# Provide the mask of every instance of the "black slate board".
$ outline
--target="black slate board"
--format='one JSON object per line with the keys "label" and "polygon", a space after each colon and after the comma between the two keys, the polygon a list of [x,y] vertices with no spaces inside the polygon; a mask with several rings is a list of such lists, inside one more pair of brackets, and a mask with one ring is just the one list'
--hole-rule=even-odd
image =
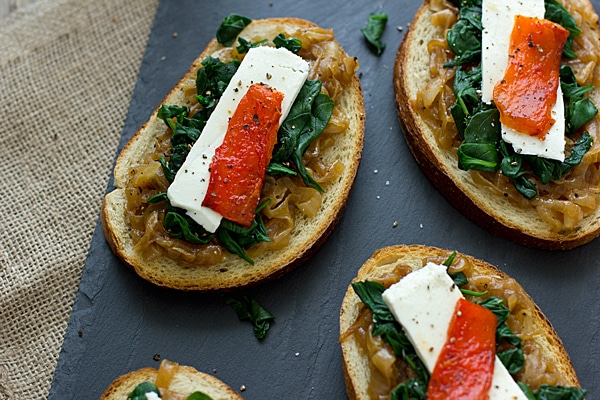
{"label": "black slate board", "polygon": [[[600,398],[600,369],[598,365],[600,339],[600,239],[572,251],[552,252],[525,248],[489,234],[456,211],[425,178],[406,146],[396,115],[392,85],[392,69],[395,52],[419,4],[409,0],[364,2],[336,0],[305,2],[282,0],[200,2],[161,0],[129,110],[120,147],[124,145],[213,36],[222,18],[233,11],[254,18],[289,16],[304,18],[335,30],[336,36],[348,53],[358,57],[367,115],[364,151],[359,173],[344,216],[331,237],[310,260],[279,280],[242,292],[255,297],[277,317],[263,342],[255,339],[250,324],[239,321],[230,307],[224,304],[218,295],[181,292],[159,288],[140,279],[114,257],[97,225],[49,395],[50,399],[97,398],[114,378],[128,371],[147,366],[159,366],[154,354],[214,374],[237,390],[244,384],[246,399],[346,399],[338,337],[339,308],[346,289],[359,267],[375,250],[386,245],[419,243],[453,249],[484,259],[516,278],[536,301],[557,330],[571,356],[583,386],[589,390],[588,399]],[[388,47],[380,58],[369,52],[360,32],[371,12],[385,12],[390,16],[383,38]],[[593,0],[598,11],[600,1]]]}

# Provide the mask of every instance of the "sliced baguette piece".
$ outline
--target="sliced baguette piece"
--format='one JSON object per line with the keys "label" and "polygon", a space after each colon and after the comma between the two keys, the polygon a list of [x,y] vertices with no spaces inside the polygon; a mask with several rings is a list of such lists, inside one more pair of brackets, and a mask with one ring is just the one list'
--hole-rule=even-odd
{"label": "sliced baguette piece", "polygon": [[[169,386],[169,390],[188,396],[195,391],[199,391],[209,396],[214,400],[242,400],[243,397],[222,381],[214,376],[199,371],[192,367],[180,365]],[[157,369],[147,367],[127,373],[115,379],[102,395],[99,400],[126,400],[133,390],[140,384],[148,381],[154,383],[158,373]]]}
{"label": "sliced baguette piece", "polygon": [[[566,233],[551,233],[551,225],[542,219],[533,208],[519,208],[504,198],[479,185],[474,181],[470,172],[459,170],[456,151],[441,149],[436,141],[434,129],[425,122],[414,105],[417,94],[431,79],[429,73],[429,57],[427,47],[429,41],[435,37],[445,37],[442,28],[433,26],[430,21],[433,12],[430,8],[431,1],[426,0],[417,12],[397,52],[394,70],[395,99],[402,130],[410,150],[426,176],[448,201],[452,205],[464,215],[485,229],[494,234],[525,246],[553,250],[569,249],[588,243],[600,234],[600,207],[581,221],[573,230]],[[596,15],[591,4],[585,0],[589,7],[589,19],[584,20],[580,27],[588,35],[593,38],[592,43],[600,43],[600,33]],[[600,105],[600,88],[596,87],[589,93],[589,97],[596,105]],[[596,132],[589,131],[595,140],[596,146],[599,139]]]}
{"label": "sliced baguette piece", "polygon": [[[124,147],[117,159],[114,174],[115,190],[107,194],[103,202],[101,214],[102,228],[107,241],[114,253],[143,278],[160,286],[184,290],[213,291],[228,290],[256,284],[265,280],[278,277],[305,261],[327,238],[341,217],[355,179],[362,153],[365,114],[362,90],[358,76],[354,72],[351,84],[344,88],[335,102],[349,119],[349,125],[346,131],[335,137],[335,145],[322,155],[326,161],[340,160],[344,165],[344,170],[337,180],[325,184],[321,207],[317,216],[310,218],[297,218],[290,242],[284,249],[264,253],[254,258],[254,266],[234,255],[227,254],[223,262],[213,266],[183,267],[170,258],[162,257],[147,261],[134,251],[129,232],[130,228],[124,212],[126,200],[124,189],[129,169],[139,164],[154,145],[155,138],[165,132],[165,123],[157,117],[158,106],[147,123],[140,128]],[[292,32],[318,26],[305,20],[293,18],[274,18],[254,21],[239,34],[245,38],[272,38],[282,32]],[[170,92],[160,104],[186,104],[184,86],[191,86],[195,81],[196,73],[202,62],[209,55],[217,57],[229,50],[213,39],[176,86]],[[334,40],[328,50],[346,55],[338,42]]]}
{"label": "sliced baguette piece", "polygon": [[[457,260],[462,258],[469,261],[473,268],[474,276],[487,276],[496,281],[509,283],[516,293],[521,295],[533,304],[533,308],[530,331],[538,333],[533,338],[535,344],[539,349],[547,365],[551,365],[560,377],[560,384],[564,386],[580,386],[575,370],[561,340],[550,323],[539,308],[514,279],[490,264],[486,262],[465,254],[457,253]],[[369,364],[369,360],[354,334],[346,335],[349,330],[357,320],[364,305],[351,286],[349,286],[342,302],[340,314],[340,325],[341,345],[344,375],[348,395],[350,399],[366,400],[371,398],[367,391],[369,386],[371,374]],[[352,282],[387,279],[391,285],[395,281],[389,277],[397,266],[407,266],[409,271],[414,271],[423,267],[429,259],[436,258],[445,260],[451,255],[452,251],[435,247],[419,245],[397,245],[379,249],[362,265]]]}

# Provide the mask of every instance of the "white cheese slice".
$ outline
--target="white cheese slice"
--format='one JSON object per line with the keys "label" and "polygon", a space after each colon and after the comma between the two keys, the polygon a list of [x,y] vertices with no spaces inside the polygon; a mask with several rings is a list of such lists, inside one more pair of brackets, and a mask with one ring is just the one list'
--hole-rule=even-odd
{"label": "white cheese slice", "polygon": [[[508,61],[510,38],[514,25],[514,19],[516,15],[544,18],[545,8],[543,0],[522,0],[510,2],[503,0],[483,0],[482,5],[482,101],[489,104],[493,99],[494,86],[503,78],[508,65]],[[502,139],[511,144],[517,153],[537,156],[564,161],[565,140],[564,135],[565,130],[564,111],[562,92],[559,84],[557,94],[557,100],[551,112],[555,122],[543,141],[506,127],[502,125]]]}
{"label": "white cheese slice", "polygon": [[[448,329],[458,300],[463,296],[448,274],[445,266],[429,263],[426,266],[409,274],[383,292],[383,299],[396,319],[402,326],[409,340],[413,345],[418,355],[430,373],[432,373],[447,338]],[[492,384],[489,392],[490,400],[528,400],[525,395],[508,372],[496,355]]]}
{"label": "white cheese slice", "polygon": [[209,168],[217,148],[223,143],[229,120],[235,111],[239,102],[252,84],[263,83],[284,94],[280,124],[285,120],[295,99],[308,76],[309,64],[300,57],[285,49],[261,46],[249,50],[230,82],[210,117],[201,135],[192,148],[169,188],[167,194],[172,205],[184,209],[191,218],[210,232],[214,232],[218,227],[222,218],[220,214],[202,205],[210,180]]}
{"label": "white cheese slice", "polygon": [[160,396],[155,392],[149,392],[145,393],[146,400],[160,400]]}

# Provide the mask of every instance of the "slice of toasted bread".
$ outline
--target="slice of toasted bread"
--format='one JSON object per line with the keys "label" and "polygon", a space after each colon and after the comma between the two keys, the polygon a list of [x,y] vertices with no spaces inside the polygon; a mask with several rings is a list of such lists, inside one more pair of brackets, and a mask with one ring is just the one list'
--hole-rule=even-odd
{"label": "slice of toasted bread", "polygon": [[[492,233],[526,246],[553,250],[574,248],[590,241],[600,234],[600,207],[596,206],[595,210],[584,218],[571,230],[558,231],[532,207],[519,207],[505,197],[506,193],[494,193],[488,188],[476,183],[470,171],[465,171],[458,168],[458,158],[454,149],[443,149],[436,139],[436,131],[441,128],[425,121],[415,102],[418,93],[430,82],[428,43],[434,38],[445,38],[444,28],[432,25],[431,18],[434,13],[430,7],[432,2],[426,0],[417,13],[397,52],[394,75],[397,110],[403,132],[411,152],[427,177],[452,205],[470,219]],[[586,13],[581,28],[586,37],[590,38],[590,43],[599,43],[600,33],[593,8],[586,0]],[[589,132],[594,138],[594,144],[589,153],[591,157],[597,157],[599,142],[595,129]],[[595,104],[600,104],[600,88],[596,87],[588,94]],[[594,187],[598,186],[599,182],[593,182]],[[594,201],[599,204],[597,196]],[[516,201],[527,201],[523,198]]]}
{"label": "slice of toasted bread", "polygon": [[[469,265],[473,268],[463,270],[469,279],[484,281],[491,287],[498,285],[511,285],[504,297],[494,293],[495,297],[503,298],[508,305],[508,296],[518,296],[520,304],[527,304],[526,311],[530,317],[528,333],[536,332],[522,343],[539,356],[542,364],[534,363],[536,365],[548,365],[558,385],[579,387],[579,382],[570,359],[560,339],[550,323],[539,308],[515,280],[488,263],[470,256],[458,253],[453,264]],[[370,362],[366,352],[355,335],[348,333],[358,319],[364,306],[350,285],[342,302],[340,314],[340,335],[344,373],[347,391],[350,398],[364,400],[371,398],[368,392],[371,376]],[[429,260],[440,263],[451,255],[452,251],[433,247],[418,245],[397,245],[377,250],[362,266],[353,282],[360,282],[368,280],[385,280],[389,286],[396,281],[393,277],[397,276],[396,268],[401,265],[406,273],[422,268]],[[519,376],[519,378],[536,390],[538,382],[529,382],[527,377]],[[526,352],[524,371],[528,368],[527,362],[529,356]],[[510,315],[516,314],[519,307],[513,307]],[[538,371],[528,373],[539,377]],[[473,288],[482,292],[482,287]]]}
{"label": "slice of toasted bread", "polygon": [[[157,118],[157,110],[124,147],[116,162],[114,173],[116,189],[105,196],[101,216],[103,231],[112,250],[141,277],[158,285],[178,289],[208,291],[232,289],[254,284],[281,275],[302,262],[316,250],[329,235],[341,216],[356,175],[362,152],[365,116],[362,89],[356,73],[352,71],[353,77],[350,83],[342,87],[335,104],[350,122],[344,133],[335,135],[335,144],[326,150],[322,156],[327,161],[340,160],[345,168],[336,181],[325,183],[322,195],[322,205],[317,215],[311,218],[297,218],[289,244],[280,250],[266,252],[254,258],[254,266],[237,256],[227,253],[223,261],[215,265],[183,267],[172,259],[162,256],[148,261],[134,250],[134,244],[130,235],[130,226],[125,215],[126,195],[124,188],[127,182],[129,169],[140,164],[148,152],[152,151],[157,136],[164,134],[166,129],[163,121]],[[245,38],[272,38],[283,31],[289,36],[295,32],[318,28],[315,24],[296,18],[274,18],[254,21],[239,34]],[[202,62],[209,55],[217,57],[231,52],[231,48],[226,48],[213,39],[181,80],[166,97],[161,104],[186,104],[185,87],[194,85],[196,73]],[[331,40],[327,51],[348,57],[337,41]]]}
{"label": "slice of toasted bread", "polygon": [[[199,391],[209,396],[214,400],[240,400],[244,398],[219,379],[211,375],[198,371],[192,367],[180,365],[169,386],[169,390],[187,396],[194,392]],[[148,367],[133,371],[116,378],[100,397],[100,400],[126,400],[135,388],[140,384],[144,382],[155,382],[158,372],[156,369]]]}

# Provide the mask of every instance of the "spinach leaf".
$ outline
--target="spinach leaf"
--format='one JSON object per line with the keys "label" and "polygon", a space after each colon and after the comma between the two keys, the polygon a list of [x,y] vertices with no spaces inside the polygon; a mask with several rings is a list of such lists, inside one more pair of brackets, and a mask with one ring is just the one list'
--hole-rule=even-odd
{"label": "spinach leaf", "polygon": [[504,175],[512,179],[513,184],[518,192],[523,196],[528,199],[535,197],[538,194],[536,185],[530,181],[524,168],[523,161],[525,160],[525,156],[515,153],[512,147],[505,142],[501,140],[499,144],[499,148],[502,158],[500,167]]}
{"label": "spinach leaf", "polygon": [[564,96],[566,96],[570,98],[574,97],[578,98],[582,98],[584,94],[593,89],[593,85],[583,86],[579,86],[577,82],[575,74],[571,66],[567,65],[561,65],[559,72],[561,88]]}
{"label": "spinach leaf", "polygon": [[374,324],[373,328],[372,335],[380,335],[384,341],[391,345],[396,355],[400,355],[407,351],[414,351],[411,344],[398,323],[383,300],[382,295],[385,288],[382,284],[373,281],[353,282],[352,286],[355,292],[368,309],[373,313],[373,320]]}
{"label": "spinach leaf", "polygon": [[216,233],[221,243],[230,253],[235,254],[248,262],[249,264],[254,265],[254,261],[246,254],[245,250],[260,242],[270,242],[267,229],[262,218],[260,212],[270,201],[269,199],[257,207],[256,211],[255,218],[250,227],[245,227],[241,225],[225,219],[222,220]]}
{"label": "spinach leaf", "polygon": [[449,273],[449,275],[453,281],[455,285],[460,287],[461,286],[468,284],[468,280],[465,274],[461,271],[460,272],[452,274]]}
{"label": "spinach leaf", "polygon": [[593,89],[592,85],[580,87],[576,80],[575,75],[571,67],[567,65],[562,65],[560,71],[560,80],[565,102],[565,120],[567,133],[571,134],[575,132],[597,115],[598,111],[596,107],[589,98],[583,98],[584,94]]}
{"label": "spinach leaf", "polygon": [[288,116],[279,129],[278,138],[279,148],[273,153],[272,162],[281,163],[291,160],[306,185],[315,187],[318,191],[323,191],[320,186],[308,173],[302,162],[302,156],[312,141],[322,133],[332,115],[334,103],[330,97],[320,92],[322,84],[320,80],[306,80],[290,110]]}
{"label": "spinach leaf", "polygon": [[165,215],[163,226],[171,237],[181,239],[194,244],[205,244],[211,241],[214,236],[190,218],[183,209],[172,206],[166,193],[159,193],[147,199],[147,203],[153,204],[165,201],[167,211]]}
{"label": "spinach leaf", "polygon": [[284,165],[279,163],[272,162],[267,166],[266,171],[267,175],[275,176],[297,176],[298,174],[293,170]]}
{"label": "spinach leaf", "polygon": [[197,391],[195,392],[194,392],[185,399],[187,400],[212,400],[212,398],[204,393]]}
{"label": "spinach leaf", "polygon": [[458,149],[458,161],[459,159],[458,168],[465,170],[474,169],[476,170],[492,172],[498,170],[498,158],[495,144],[479,143],[469,143],[463,142]]}
{"label": "spinach leaf", "polygon": [[425,400],[427,397],[427,383],[415,378],[410,378],[406,383],[401,383],[392,390],[390,394],[390,400],[414,400],[412,399]]}
{"label": "spinach leaf", "polygon": [[573,38],[581,33],[581,31],[572,15],[566,10],[562,4],[555,0],[545,0],[545,18],[558,24],[569,31],[570,33],[563,50],[563,57],[570,59],[575,59],[577,56],[573,49]]}
{"label": "spinach leaf", "polygon": [[525,359],[522,351],[518,348],[512,348],[508,350],[497,354],[497,355],[507,369],[510,374],[513,375],[520,371],[523,368]]}
{"label": "spinach leaf", "polygon": [[500,140],[500,129],[499,114],[498,110],[493,108],[478,111],[478,112],[469,118],[464,133],[464,139],[457,151],[458,157],[458,168],[465,170],[473,169],[477,170],[492,172],[498,170],[500,163],[497,147]]}
{"label": "spinach leaf", "polygon": [[239,37],[238,41],[239,41],[240,45],[236,47],[236,49],[239,54],[243,54],[247,52],[252,48],[257,47],[262,44],[268,41],[266,40],[268,39],[264,39],[253,43],[241,37]]}
{"label": "spinach leaf", "polygon": [[266,309],[254,298],[250,298],[246,296],[242,296],[241,298],[236,298],[232,296],[223,295],[224,302],[233,308],[240,321],[248,320],[252,323],[255,337],[260,340],[264,339],[271,323],[275,320],[275,316]]}
{"label": "spinach leaf", "polygon": [[543,385],[536,391],[536,400],[583,400],[588,392],[584,389],[574,387],[552,386],[547,385]]}
{"label": "spinach leaf", "polygon": [[238,34],[247,26],[253,21],[249,18],[233,13],[223,19],[220,26],[217,31],[216,35],[217,41],[225,46],[230,46],[235,40]]}
{"label": "spinach leaf", "polygon": [[509,326],[506,323],[508,316],[510,313],[503,300],[492,296],[480,302],[479,305],[483,306],[495,314],[497,318],[496,342],[499,343],[503,340],[507,341],[510,344],[520,349],[521,347],[521,339],[513,333]]}
{"label": "spinach leaf", "polygon": [[367,42],[368,47],[374,54],[378,56],[382,54],[384,50],[386,45],[380,40],[388,20],[388,15],[385,13],[371,13],[365,27],[361,29],[363,35]]}
{"label": "spinach leaf", "polygon": [[446,38],[449,46],[456,56],[454,60],[444,65],[449,67],[479,62],[481,55],[481,34],[482,30],[481,23],[481,8],[473,7],[461,7],[459,15],[459,19],[447,33]]}
{"label": "spinach leaf", "polygon": [[531,166],[532,170],[540,179],[543,184],[547,184],[551,180],[559,180],[575,166],[579,164],[584,156],[591,147],[593,139],[587,132],[584,132],[580,138],[572,148],[570,156],[566,158],[564,162],[556,160],[552,160],[534,156],[522,156],[529,164]]}
{"label": "spinach leaf", "polygon": [[551,386],[545,384],[541,385],[535,394],[533,392],[524,382],[518,382],[518,384],[529,400],[584,400],[587,390],[575,387]]}
{"label": "spinach leaf", "polygon": [[168,125],[173,119],[177,119],[178,122],[181,122],[188,115],[190,111],[189,107],[185,106],[172,105],[168,105],[162,104],[157,113],[157,117],[163,120],[168,126],[172,128],[172,125]]}
{"label": "spinach leaf", "polygon": [[495,108],[484,110],[482,110],[473,115],[466,128],[464,134],[465,136],[463,140],[469,143],[496,144],[500,139],[501,131],[499,116],[499,111]]}
{"label": "spinach leaf", "polygon": [[568,115],[569,113],[569,122],[567,126],[567,133],[573,133],[586,124],[590,120],[598,114],[598,110],[591,100],[588,98],[583,98],[575,101],[570,101],[568,106],[569,108]]}
{"label": "spinach leaf", "polygon": [[452,264],[457,255],[457,252],[455,251],[444,261],[443,265],[447,267],[450,267]]}
{"label": "spinach leaf", "polygon": [[203,67],[198,70],[196,80],[198,94],[197,99],[203,107],[190,118],[190,108],[186,106],[168,105],[162,105],[158,111],[157,117],[163,120],[172,131],[171,144],[169,160],[160,159],[166,178],[169,182],[173,181],[177,172],[185,160],[191,147],[195,143],[223,92],[239,66],[239,60],[223,63],[218,59],[208,56],[202,63]]}
{"label": "spinach leaf", "polygon": [[302,47],[302,41],[296,38],[286,38],[284,34],[280,33],[273,39],[274,45],[275,43],[276,48],[285,48],[290,51],[296,54],[300,51]]}
{"label": "spinach leaf", "polygon": [[171,211],[166,213],[164,221],[164,228],[168,231],[170,236],[181,239],[194,244],[206,244],[212,239],[212,235],[207,233],[202,227],[185,215],[181,213]]}
{"label": "spinach leaf", "polygon": [[[590,149],[594,139],[588,132],[583,132],[581,138],[579,139],[571,150],[571,155],[565,159],[564,164],[573,167],[579,164],[584,156]],[[564,173],[567,171],[563,171],[563,175]]]}
{"label": "spinach leaf", "polygon": [[429,373],[417,355],[411,343],[383,300],[381,295],[386,288],[378,282],[368,281],[351,283],[355,292],[368,309],[372,311],[373,315],[373,328],[372,335],[380,335],[385,342],[391,345],[396,356],[401,357],[408,363],[417,374],[420,381],[424,382],[426,388],[429,377]]}
{"label": "spinach leaf", "polygon": [[151,382],[148,381],[138,384],[133,391],[128,395],[127,400],[146,400],[146,393],[153,392],[157,394],[161,397],[159,390],[155,384]]}
{"label": "spinach leaf", "polygon": [[464,139],[465,131],[474,112],[482,108],[480,98],[478,92],[481,87],[482,74],[481,65],[468,70],[464,70],[463,66],[458,66],[456,70],[453,90],[457,101],[452,105],[450,110],[457,127],[457,129],[461,137]]}
{"label": "spinach leaf", "polygon": [[202,106],[202,114],[207,121],[217,103],[239,66],[240,62],[236,60],[224,63],[217,58],[209,56],[202,61],[202,67],[198,69],[196,80],[196,85],[198,94],[197,99]]}

